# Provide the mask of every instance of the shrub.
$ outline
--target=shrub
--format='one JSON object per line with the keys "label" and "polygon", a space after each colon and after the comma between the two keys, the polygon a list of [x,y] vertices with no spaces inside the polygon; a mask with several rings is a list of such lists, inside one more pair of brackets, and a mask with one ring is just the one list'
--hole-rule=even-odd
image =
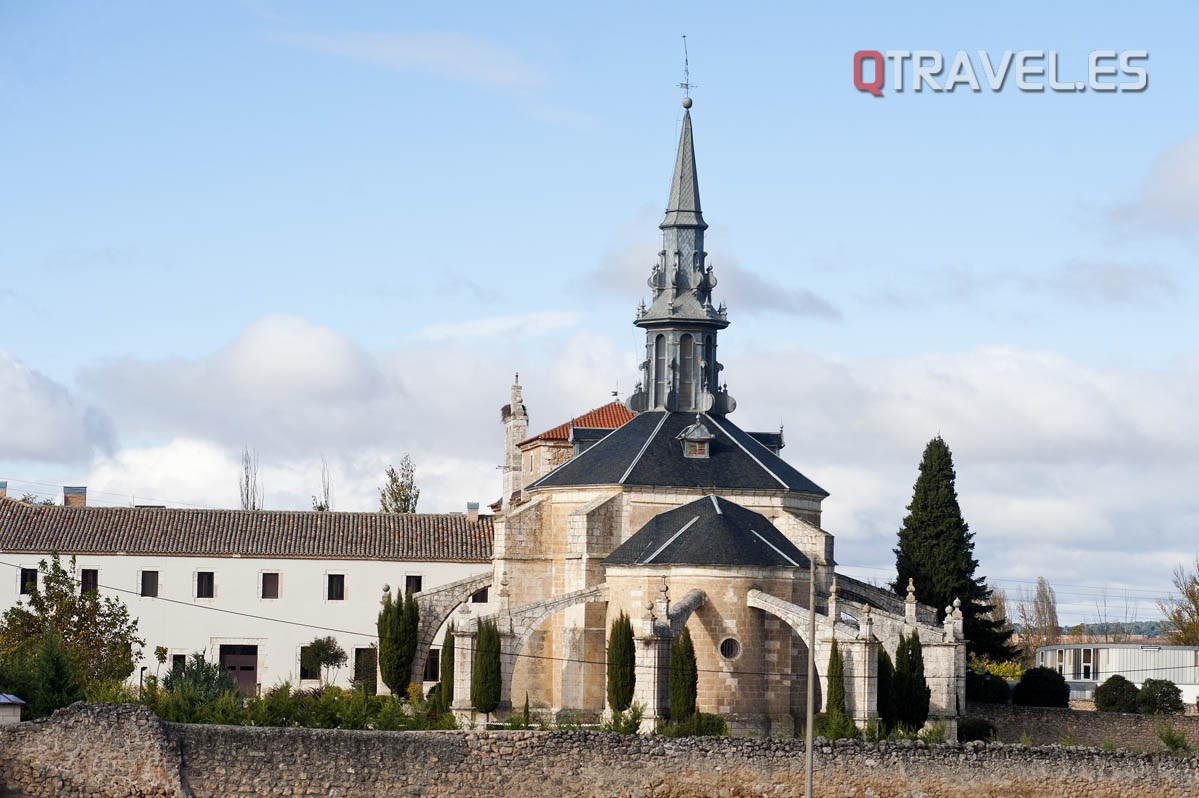
{"label": "shrub", "polygon": [[454,625],[452,621],[447,628],[442,644],[439,674],[440,678],[438,700],[443,711],[449,711],[453,703],[454,697],[455,646],[456,642],[454,636]]}
{"label": "shrub", "polygon": [[825,712],[815,714],[814,721],[814,734],[831,740],[844,739],[857,739],[861,736],[861,732],[849,717],[843,712]]}
{"label": "shrub", "polygon": [[631,735],[639,733],[644,710],[641,704],[634,703],[625,711],[614,711],[610,719],[603,723],[602,728],[607,731],[612,731],[622,734]]}
{"label": "shrub", "polygon": [[1137,711],[1139,691],[1135,685],[1121,675],[1112,675],[1096,689],[1094,701],[1098,711],[1132,713]]}
{"label": "shrub", "polygon": [[1068,707],[1070,690],[1063,676],[1053,669],[1045,667],[1036,667],[1026,671],[1012,693],[1012,704],[1024,706]]}
{"label": "shrub", "polygon": [[1186,753],[1190,751],[1190,747],[1187,741],[1185,732],[1177,728],[1171,719],[1156,724],[1156,732],[1159,738],[1171,753]]}
{"label": "shrub", "polygon": [[918,733],[917,738],[929,744],[944,744],[947,740],[947,724],[943,721],[936,721],[928,724]]}
{"label": "shrub", "polygon": [[973,671],[968,671],[966,675],[966,691],[967,701],[971,702],[1007,704],[1011,696],[1011,688],[1005,679],[989,673],[980,673]]}
{"label": "shrub", "polygon": [[656,733],[668,737],[705,736],[722,736],[727,735],[727,724],[721,716],[702,712],[695,712],[683,721],[673,721],[658,728]]}
{"label": "shrub", "polygon": [[1184,708],[1179,688],[1170,680],[1148,678],[1144,680],[1137,698],[1137,710],[1143,714],[1153,714],[1164,715],[1182,713]]}
{"label": "shrub", "polygon": [[980,741],[989,741],[997,738],[997,728],[993,723],[983,718],[967,716],[960,719],[958,723],[958,738],[959,742]]}

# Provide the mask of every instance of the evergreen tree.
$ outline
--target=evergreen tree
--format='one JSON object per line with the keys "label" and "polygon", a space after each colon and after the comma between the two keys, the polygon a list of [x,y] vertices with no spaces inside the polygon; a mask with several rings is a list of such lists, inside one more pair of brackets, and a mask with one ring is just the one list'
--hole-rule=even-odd
{"label": "evergreen tree", "polygon": [[894,729],[897,717],[894,687],[895,670],[888,652],[880,645],[878,650],[877,687],[877,710],[880,723],[884,732],[888,734]]}
{"label": "evergreen tree", "polygon": [[489,714],[498,707],[501,695],[501,648],[499,632],[494,621],[490,619],[481,619],[479,623],[476,637],[471,686],[471,703],[476,710]]}
{"label": "evergreen tree", "polygon": [[894,694],[896,709],[897,723],[911,730],[920,730],[928,718],[931,692],[925,679],[921,644],[917,633],[914,629],[909,639],[901,636],[897,651],[894,680]]}
{"label": "evergreen tree", "polygon": [[30,712],[33,717],[42,717],[48,715],[56,709],[67,706],[84,698],[84,692],[77,665],[70,656],[57,632],[51,629],[43,635],[33,662],[33,692],[30,703]]}
{"label": "evergreen tree", "polygon": [[844,676],[844,662],[838,648],[837,642],[834,637],[831,648],[827,673],[828,693],[825,709],[825,714],[844,716],[846,712],[846,696]]}
{"label": "evergreen tree", "polygon": [[419,639],[419,608],[417,602],[409,590],[399,612],[399,635],[397,649],[397,668],[400,674],[405,681],[405,688],[410,678]]}
{"label": "evergreen tree", "polygon": [[403,605],[402,596],[399,602],[393,600],[390,591],[384,593],[384,603],[377,620],[377,631],[379,640],[378,657],[380,676],[393,695],[403,695],[408,684],[410,664],[408,669],[402,669],[399,654]]}
{"label": "evergreen tree", "polygon": [[991,617],[990,591],[983,577],[974,576],[978,563],[974,558],[973,534],[962,516],[955,487],[956,476],[949,447],[939,435],[928,443],[924,451],[908,512],[898,533],[898,546],[895,550],[897,577],[893,587],[898,595],[905,596],[909,578],[913,580],[917,599],[937,609],[939,619],[943,621],[945,608],[960,598],[963,617],[963,629],[970,654],[997,661],[1009,660],[1016,655],[1010,643],[1011,632],[1001,620]]}
{"label": "evergreen tree", "polygon": [[442,644],[440,664],[440,701],[444,710],[449,710],[454,700],[454,673],[455,667],[454,662],[455,652],[454,625],[451,621],[446,631]]}
{"label": "evergreen tree", "polygon": [[387,484],[379,489],[380,499],[380,512],[389,513],[415,513],[420,493],[415,482],[415,468],[409,455],[405,454],[401,461],[401,466],[398,473],[392,465],[386,470]]}
{"label": "evergreen tree", "polygon": [[690,719],[695,713],[697,693],[698,675],[696,660],[692,640],[688,629],[684,627],[681,633],[672,644],[669,666],[670,717],[673,723],[678,724]]}
{"label": "evergreen tree", "polygon": [[607,697],[610,708],[615,712],[623,712],[628,709],[632,702],[635,682],[635,656],[633,631],[629,617],[622,611],[612,624],[607,651]]}

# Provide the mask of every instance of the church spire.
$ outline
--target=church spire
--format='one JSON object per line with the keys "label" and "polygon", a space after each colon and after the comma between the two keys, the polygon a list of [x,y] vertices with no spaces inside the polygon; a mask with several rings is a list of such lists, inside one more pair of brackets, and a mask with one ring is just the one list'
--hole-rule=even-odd
{"label": "church spire", "polygon": [[713,306],[712,291],[717,282],[704,250],[704,233],[708,226],[702,217],[690,114],[692,100],[689,95],[683,98],[684,115],[665,216],[660,226],[663,245],[648,282],[653,293],[650,307],[639,306],[635,324],[647,331],[647,356],[642,365],[644,380],[625,404],[634,412],[657,409],[730,413],[736,404],[718,382],[721,366],[715,361],[717,331],[728,326],[726,308]]}

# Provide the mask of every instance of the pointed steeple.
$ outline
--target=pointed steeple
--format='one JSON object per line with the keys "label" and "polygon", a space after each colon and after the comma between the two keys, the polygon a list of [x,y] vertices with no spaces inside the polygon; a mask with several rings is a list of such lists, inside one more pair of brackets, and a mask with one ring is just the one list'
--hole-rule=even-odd
{"label": "pointed steeple", "polygon": [[706,230],[708,225],[703,221],[695,160],[690,113],[691,98],[684,98],[684,115],[670,192],[665,217],[660,226],[663,230],[669,227],[691,227]]}
{"label": "pointed steeple", "polygon": [[720,364],[715,361],[717,331],[728,326],[726,309],[712,305],[712,291],[717,282],[704,250],[704,233],[708,226],[702,217],[690,114],[692,99],[688,96],[683,99],[684,115],[665,217],[660,225],[663,246],[647,283],[654,293],[649,307],[639,306],[635,323],[647,331],[647,357],[643,363],[644,379],[626,404],[634,412],[657,409],[727,413],[736,405],[719,383]]}

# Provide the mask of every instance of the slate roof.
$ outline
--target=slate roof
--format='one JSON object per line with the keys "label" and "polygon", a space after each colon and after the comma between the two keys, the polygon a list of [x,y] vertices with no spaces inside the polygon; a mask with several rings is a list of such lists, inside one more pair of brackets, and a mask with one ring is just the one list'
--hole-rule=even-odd
{"label": "slate roof", "polygon": [[682,564],[709,566],[810,567],[809,559],[763,515],[714,495],[710,495],[657,515],[614,551],[604,561],[604,565],[634,565]]}
{"label": "slate roof", "polygon": [[681,442],[675,439],[683,429],[695,422],[696,414],[687,412],[648,411],[638,415],[584,451],[533,483],[529,488],[592,485],[620,485],[658,487],[681,487],[735,490],[786,490],[828,496],[825,491],[725,417],[699,413],[704,424],[713,434],[709,458],[685,458]]}
{"label": "slate roof", "polygon": [[576,429],[598,429],[609,430],[617,428],[631,420],[634,414],[625,408],[624,404],[618,401],[614,401],[574,418],[557,426],[519,442],[518,447],[540,440],[549,440],[570,441],[572,427]]}
{"label": "slate roof", "polygon": [[54,549],[64,554],[137,554],[175,556],[246,557],[486,562],[492,557],[493,535],[492,516],[482,515],[472,522],[463,514],[397,514],[350,512],[206,510],[199,509],[33,506],[12,499],[0,499],[0,551],[46,553]]}

